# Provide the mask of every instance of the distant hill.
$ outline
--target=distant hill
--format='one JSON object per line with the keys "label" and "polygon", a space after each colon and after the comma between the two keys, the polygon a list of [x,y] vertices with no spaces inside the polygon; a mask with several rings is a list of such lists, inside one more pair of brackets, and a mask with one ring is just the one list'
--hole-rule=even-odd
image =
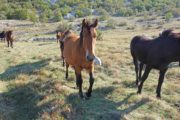
{"label": "distant hill", "polygon": [[[72,0],[22,0],[9,0],[1,0],[0,9],[0,19],[9,19],[28,20],[36,22],[37,21],[46,22],[50,21],[52,22],[59,21],[65,18],[69,18],[70,19],[88,16],[91,15],[107,16],[111,15],[112,16],[123,16],[142,15],[146,14],[147,15],[155,14],[162,15],[168,14],[170,13],[172,17],[179,17],[180,15],[180,0],[126,0]],[[71,17],[66,17],[69,13]]]}

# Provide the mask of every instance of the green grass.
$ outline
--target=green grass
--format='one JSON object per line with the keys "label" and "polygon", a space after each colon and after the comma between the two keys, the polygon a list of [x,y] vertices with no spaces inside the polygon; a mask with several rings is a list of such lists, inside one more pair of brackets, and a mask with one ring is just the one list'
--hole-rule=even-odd
{"label": "green grass", "polygon": [[[137,95],[136,93],[137,89],[135,85],[135,74],[131,56],[129,50],[129,45],[131,38],[135,35],[145,33],[145,34],[156,35],[159,30],[155,29],[131,31],[115,29],[113,30],[103,32],[104,39],[101,41],[97,41],[97,45],[96,52],[97,56],[101,58],[102,62],[102,66],[95,66],[95,82],[93,88],[92,98],[88,100],[81,100],[78,96],[78,91],[75,87],[75,78],[73,69],[70,69],[69,74],[69,79],[65,81],[65,68],[63,68],[61,63],[59,45],[55,42],[15,42],[15,46],[14,49],[7,48],[4,43],[0,43],[0,64],[1,62],[0,71],[0,119],[7,120],[20,120],[41,119],[46,120],[55,119],[86,120],[108,120],[127,119],[144,120],[165,119],[178,120],[180,117],[178,108],[174,105],[180,101],[180,79],[179,74],[180,70],[176,68],[169,69],[162,88],[162,99],[160,100],[156,99],[155,89],[156,90],[158,75],[158,71],[153,70],[150,74],[144,85],[142,95]],[[84,93],[88,88],[89,83],[88,80],[89,78],[87,73],[83,71],[83,81],[84,79],[83,87]]]}

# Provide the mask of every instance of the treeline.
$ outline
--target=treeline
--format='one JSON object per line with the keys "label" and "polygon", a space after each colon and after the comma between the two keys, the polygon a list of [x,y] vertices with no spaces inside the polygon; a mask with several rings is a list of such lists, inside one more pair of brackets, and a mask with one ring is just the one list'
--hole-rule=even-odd
{"label": "treeline", "polygon": [[[176,17],[180,16],[180,0],[0,0],[0,19],[13,19],[26,20],[30,20],[34,22],[39,21],[43,22],[54,21],[59,21],[65,18],[65,17],[70,18],[77,18],[91,15],[91,14],[95,15],[106,16],[112,15],[110,16],[126,16],[139,15],[143,13],[152,14],[156,14],[160,15],[171,14],[172,17]],[[70,12],[69,16],[66,15]]]}

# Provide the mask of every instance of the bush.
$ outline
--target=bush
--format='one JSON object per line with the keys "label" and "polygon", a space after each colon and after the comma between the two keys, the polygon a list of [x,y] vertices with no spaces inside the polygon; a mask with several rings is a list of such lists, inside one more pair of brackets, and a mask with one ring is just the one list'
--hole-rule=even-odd
{"label": "bush", "polygon": [[61,13],[61,10],[56,10],[54,13],[53,21],[57,22],[63,20],[63,17]]}
{"label": "bush", "polygon": [[127,22],[122,22],[117,25],[119,26],[127,26]]}
{"label": "bush", "polygon": [[99,18],[100,21],[104,21],[109,19],[109,15],[101,15]]}
{"label": "bush", "polygon": [[102,41],[103,39],[103,35],[101,31],[99,30],[97,30],[97,39],[98,41]]}
{"label": "bush", "polygon": [[27,20],[28,18],[28,10],[24,8],[18,8],[14,11],[13,16],[14,19]]}
{"label": "bush", "polygon": [[133,10],[124,8],[119,9],[116,13],[116,16],[130,16],[134,14]]}
{"label": "bush", "polygon": [[172,12],[167,12],[165,16],[165,20],[167,21],[171,21],[170,20],[173,16]]}
{"label": "bush", "polygon": [[127,27],[127,30],[134,30],[136,28],[134,26],[131,26]]}
{"label": "bush", "polygon": [[107,27],[113,29],[115,29],[117,25],[117,22],[115,20],[111,19],[110,18],[107,22],[106,28]]}
{"label": "bush", "polygon": [[71,28],[71,25],[68,24],[68,22],[63,22],[65,21],[61,22],[60,23],[58,27],[57,26],[57,31],[61,31],[62,32]]}
{"label": "bush", "polygon": [[35,9],[34,11],[32,10],[33,11],[28,11],[28,19],[33,22],[34,22],[34,23],[38,21],[38,17],[37,17]]}
{"label": "bush", "polygon": [[98,15],[102,15],[109,16],[109,14],[106,10],[102,8],[98,8],[97,10],[96,8],[96,11]]}
{"label": "bush", "polygon": [[0,15],[0,20],[5,20],[7,18],[4,12],[1,12]]}

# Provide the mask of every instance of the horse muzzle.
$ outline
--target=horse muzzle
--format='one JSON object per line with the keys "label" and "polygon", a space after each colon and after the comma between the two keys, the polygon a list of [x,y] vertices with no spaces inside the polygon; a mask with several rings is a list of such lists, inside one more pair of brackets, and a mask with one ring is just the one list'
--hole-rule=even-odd
{"label": "horse muzzle", "polygon": [[95,57],[93,56],[88,55],[87,57],[86,55],[86,59],[88,62],[92,62],[93,61]]}

